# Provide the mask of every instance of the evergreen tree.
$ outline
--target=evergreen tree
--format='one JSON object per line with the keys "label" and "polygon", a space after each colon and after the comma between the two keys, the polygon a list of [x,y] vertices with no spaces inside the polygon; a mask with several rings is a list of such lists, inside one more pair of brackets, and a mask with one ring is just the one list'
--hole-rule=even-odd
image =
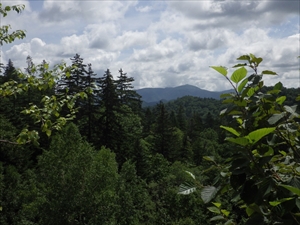
{"label": "evergreen tree", "polygon": [[4,83],[10,80],[14,80],[17,81],[19,80],[16,69],[13,64],[12,60],[10,59],[9,59],[6,67],[4,67],[4,71],[3,76],[0,76],[0,83]]}
{"label": "evergreen tree", "polygon": [[117,118],[117,114],[120,110],[120,100],[117,95],[115,81],[114,83],[113,77],[108,68],[104,75],[98,81],[98,85],[100,89],[98,96],[100,100],[100,107],[99,116],[100,116],[98,124],[99,127],[100,137],[97,144],[101,146],[103,145],[112,150],[116,150],[118,144],[120,132],[119,132],[121,127]]}
{"label": "evergreen tree", "polygon": [[168,159],[170,159],[170,150],[171,152],[170,146],[171,142],[170,142],[173,136],[172,132],[173,132],[172,128],[171,127],[169,114],[165,108],[164,104],[161,101],[156,107],[157,114],[155,126],[154,131],[154,151],[161,154]]}
{"label": "evergreen tree", "polygon": [[186,130],[186,120],[184,111],[184,107],[181,105],[180,105],[178,110],[177,115],[178,128],[183,131],[185,132]]}
{"label": "evergreen tree", "polygon": [[74,58],[70,58],[72,63],[71,68],[70,74],[65,74],[61,81],[59,83],[57,88],[59,93],[64,93],[66,92],[71,95],[75,94],[83,90],[84,90],[87,77],[86,65],[84,64],[83,63],[83,58],[81,58],[79,54],[75,54]]}
{"label": "evergreen tree", "polygon": [[140,113],[142,104],[141,97],[133,88],[132,81],[133,83],[134,79],[133,77],[129,77],[128,78],[127,73],[123,73],[123,70],[121,69],[120,68],[119,73],[120,74],[117,78],[119,79],[116,81],[117,93],[119,98],[122,104],[126,104],[127,105],[136,113]]}

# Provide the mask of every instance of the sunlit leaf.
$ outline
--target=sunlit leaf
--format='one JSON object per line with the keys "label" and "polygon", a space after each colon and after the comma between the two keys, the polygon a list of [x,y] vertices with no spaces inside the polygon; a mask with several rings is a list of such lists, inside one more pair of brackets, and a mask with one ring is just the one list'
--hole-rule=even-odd
{"label": "sunlit leaf", "polygon": [[300,198],[300,189],[297,188],[292,186],[286,185],[280,184],[282,185],[278,185],[281,186],[285,188],[295,194],[299,196]]}
{"label": "sunlit leaf", "polygon": [[240,133],[235,130],[234,128],[221,125],[220,128],[222,128],[228,131],[236,136],[238,136],[239,138],[240,134]]}
{"label": "sunlit leaf", "polygon": [[278,97],[276,100],[276,101],[279,105],[283,105],[281,104],[286,100],[286,96],[280,96],[282,97]]}
{"label": "sunlit leaf", "polygon": [[196,186],[195,188],[194,184],[188,182],[184,182],[186,183],[180,185],[179,188],[178,194],[187,195],[188,195],[196,191]]}
{"label": "sunlit leaf", "polygon": [[223,75],[223,76],[227,76],[227,68],[220,66],[209,66],[212,68]]}
{"label": "sunlit leaf", "polygon": [[195,175],[192,173],[188,171],[184,171],[187,173],[195,180]]}
{"label": "sunlit leaf", "polygon": [[247,74],[247,70],[243,67],[240,68],[234,71],[231,77],[231,81],[235,82],[233,83],[237,83],[239,82],[245,78]]}
{"label": "sunlit leaf", "polygon": [[291,198],[285,198],[275,201],[271,201],[268,203],[272,206],[276,206],[284,202],[294,199],[295,198],[289,197]]}
{"label": "sunlit leaf", "polygon": [[272,71],[266,70],[262,71],[262,74],[267,75],[277,75],[277,73]]}
{"label": "sunlit leaf", "polygon": [[255,143],[265,136],[273,132],[276,128],[277,127],[273,127],[269,128],[263,128],[253,131],[246,136],[251,140],[251,142],[254,144]]}
{"label": "sunlit leaf", "polygon": [[238,87],[238,91],[239,93],[243,90],[245,86],[248,82],[248,79],[247,78],[245,79],[240,83]]}
{"label": "sunlit leaf", "polygon": [[269,124],[272,125],[276,123],[281,119],[284,117],[285,113],[283,112],[279,114],[273,114],[268,120]]}
{"label": "sunlit leaf", "polygon": [[204,187],[201,191],[201,197],[204,203],[207,203],[211,201],[216,195],[220,188],[217,188],[213,186],[206,186],[208,187]]}

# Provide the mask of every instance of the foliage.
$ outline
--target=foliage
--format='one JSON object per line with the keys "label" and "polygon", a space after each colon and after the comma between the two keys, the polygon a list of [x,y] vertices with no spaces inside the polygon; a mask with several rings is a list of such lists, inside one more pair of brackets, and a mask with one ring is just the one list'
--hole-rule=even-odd
{"label": "foliage", "polygon": [[[299,165],[300,155],[300,127],[297,121],[299,115],[296,111],[296,106],[288,106],[284,104],[286,96],[280,95],[282,87],[280,82],[267,92],[263,92],[264,83],[262,79],[264,75],[276,75],[274,71],[265,70],[259,73],[258,68],[263,58],[258,58],[252,54],[242,56],[237,59],[247,62],[235,65],[236,70],[228,77],[226,67],[212,66],[215,70],[223,75],[234,88],[234,93],[222,94],[223,101],[228,107],[221,112],[222,116],[232,116],[235,122],[228,126],[221,126],[228,134],[226,140],[234,144],[233,156],[222,163],[218,163],[210,157],[203,158],[212,162],[220,174],[212,186],[206,186],[200,185],[202,200],[207,203],[214,200],[213,205],[207,209],[216,214],[210,221],[225,221],[224,224],[300,224],[299,214],[300,206],[299,196],[300,192],[300,169]],[[222,207],[221,201],[225,194],[229,196],[232,208],[228,210]],[[253,74],[247,76],[246,66],[253,70]]]}

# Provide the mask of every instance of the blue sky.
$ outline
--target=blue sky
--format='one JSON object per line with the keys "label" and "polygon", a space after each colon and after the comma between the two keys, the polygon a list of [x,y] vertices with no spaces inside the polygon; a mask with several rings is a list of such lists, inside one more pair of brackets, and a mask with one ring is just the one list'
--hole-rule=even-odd
{"label": "blue sky", "polygon": [[13,29],[25,29],[27,38],[2,47],[1,60],[4,64],[10,58],[16,67],[22,68],[26,67],[26,58],[29,54],[35,63],[39,63],[44,59],[53,65],[62,61],[70,63],[70,58],[76,54],[80,54],[86,64],[91,63],[94,70],[100,77],[108,67],[115,76],[120,68],[135,79],[134,88],[155,87],[170,87],[188,84],[194,85],[207,90],[219,91],[231,88],[224,78],[208,67],[214,65],[233,66],[240,55],[251,53],[264,59],[261,70],[268,69],[278,72],[278,76],[266,77],[264,82],[268,85],[273,85],[280,81],[287,87],[300,87],[299,67],[300,43],[299,28],[300,0],[264,0],[254,1],[238,0],[158,1],[110,1],[96,0],[92,1],[58,0],[33,0],[29,1],[21,0],[0,0],[4,5],[25,4],[25,11],[19,15],[12,14],[2,20],[1,25],[10,24]]}

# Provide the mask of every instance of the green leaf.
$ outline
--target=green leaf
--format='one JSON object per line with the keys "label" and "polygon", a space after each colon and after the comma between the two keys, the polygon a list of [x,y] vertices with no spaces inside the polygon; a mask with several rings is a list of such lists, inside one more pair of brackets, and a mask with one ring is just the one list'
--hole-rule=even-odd
{"label": "green leaf", "polygon": [[269,128],[262,128],[254,131],[248,134],[247,137],[252,143],[253,144],[255,143],[265,136],[273,132],[276,128],[277,127],[273,127]]}
{"label": "green leaf", "polygon": [[297,106],[292,107],[294,106],[291,107],[286,105],[285,104],[284,108],[286,111],[290,113],[294,116],[298,117],[298,114],[296,112],[296,108]]}
{"label": "green leaf", "polygon": [[247,55],[243,55],[238,58],[236,59],[239,60],[245,60],[249,61],[250,64],[250,57]]}
{"label": "green leaf", "polygon": [[225,219],[222,215],[218,215],[213,217],[209,220],[211,221],[224,220]]}
{"label": "green leaf", "polygon": [[272,206],[276,206],[284,202],[294,199],[295,198],[289,197],[291,198],[284,198],[276,201],[272,201],[268,203]]}
{"label": "green leaf", "polygon": [[243,67],[240,68],[234,71],[231,77],[231,81],[235,82],[233,83],[237,83],[239,82],[246,77],[247,73],[247,70]]}
{"label": "green leaf", "polygon": [[222,207],[221,206],[221,203],[216,202],[212,202],[212,204],[216,206],[218,208]]}
{"label": "green leaf", "polygon": [[220,188],[217,188],[213,186],[206,186],[208,187],[204,187],[201,191],[201,197],[204,203],[207,203],[211,201],[216,195]]}
{"label": "green leaf", "polygon": [[276,124],[279,120],[283,118],[285,114],[283,111],[282,113],[278,114],[273,114],[268,120],[269,124],[271,125]]}
{"label": "green leaf", "polygon": [[187,195],[188,195],[196,191],[196,187],[194,186],[195,185],[188,182],[184,182],[186,183],[180,185],[179,188],[178,194]]}
{"label": "green leaf", "polygon": [[231,68],[235,68],[245,66],[248,64],[244,63],[242,64],[237,64]]}
{"label": "green leaf", "polygon": [[243,137],[239,137],[237,138],[226,138],[226,140],[237,144],[243,146],[247,146],[245,145],[249,144],[249,140],[247,138]]}
{"label": "green leaf", "polygon": [[227,221],[224,225],[236,225],[236,224],[233,219],[231,219]]}
{"label": "green leaf", "polygon": [[223,75],[223,76],[227,76],[227,68],[220,66],[209,66],[212,68]]}
{"label": "green leaf", "polygon": [[280,184],[282,185],[278,185],[281,186],[285,188],[295,194],[299,196],[300,198],[300,189],[297,188],[292,186],[286,185]]}
{"label": "green leaf", "polygon": [[195,180],[195,175],[192,173],[188,171],[184,171],[187,173]]}
{"label": "green leaf", "polygon": [[221,214],[220,209],[214,206],[210,207],[207,207],[208,210],[212,212],[217,214]]}
{"label": "green leaf", "polygon": [[277,75],[277,73],[272,71],[266,70],[262,71],[262,74],[267,75]]}
{"label": "green leaf", "polygon": [[227,218],[229,216],[230,212],[224,209],[221,209],[221,211]]}
{"label": "green leaf", "polygon": [[245,86],[248,82],[248,78],[245,79],[240,83],[238,87],[238,91],[239,93],[243,90]]}
{"label": "green leaf", "polygon": [[212,156],[203,156],[203,160],[204,159],[207,161],[214,162],[214,157]]}
{"label": "green leaf", "polygon": [[276,100],[276,101],[279,105],[283,105],[281,104],[286,100],[286,96],[280,96],[282,97],[278,97]]}
{"label": "green leaf", "polygon": [[234,128],[221,125],[220,128],[222,128],[228,131],[236,136],[238,136],[239,138],[240,134],[240,133],[235,130]]}
{"label": "green leaf", "polygon": [[220,114],[218,115],[222,115],[226,113],[227,109],[226,107],[225,109],[221,110]]}

